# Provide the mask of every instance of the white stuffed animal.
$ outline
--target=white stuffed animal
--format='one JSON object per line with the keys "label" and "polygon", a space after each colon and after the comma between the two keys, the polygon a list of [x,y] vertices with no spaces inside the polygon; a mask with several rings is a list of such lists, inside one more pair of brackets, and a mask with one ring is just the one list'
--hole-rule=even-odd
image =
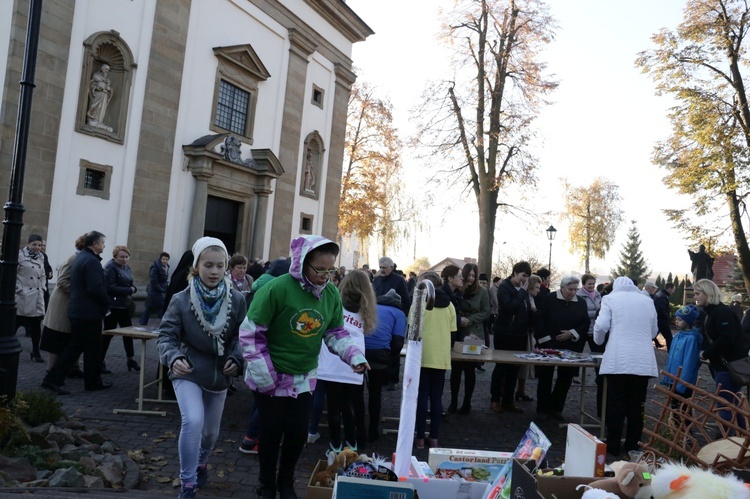
{"label": "white stuffed animal", "polygon": [[651,483],[653,499],[750,499],[750,486],[732,475],[721,476],[695,467],[689,467],[678,464],[665,464],[653,473]]}
{"label": "white stuffed animal", "polygon": [[582,499],[621,499],[619,495],[600,489],[596,489],[584,484],[580,484],[582,485],[577,486],[575,490],[586,489],[581,498]]}

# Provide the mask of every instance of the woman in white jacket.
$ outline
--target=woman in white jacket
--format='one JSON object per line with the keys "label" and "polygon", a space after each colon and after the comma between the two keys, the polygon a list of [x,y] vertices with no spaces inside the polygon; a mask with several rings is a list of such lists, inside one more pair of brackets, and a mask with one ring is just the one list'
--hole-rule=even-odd
{"label": "woman in white jacket", "polygon": [[[616,279],[613,286],[613,292],[602,299],[600,312],[594,327],[594,343],[601,345],[609,334],[599,373],[607,378],[608,387],[607,408],[607,452],[614,457],[638,448],[638,442],[641,438],[644,424],[643,418],[649,378],[658,377],[658,370],[652,342],[658,333],[656,312],[653,302],[649,297],[642,295],[629,277],[620,276]],[[625,442],[621,447],[621,440],[624,422],[627,417],[627,426]]]}

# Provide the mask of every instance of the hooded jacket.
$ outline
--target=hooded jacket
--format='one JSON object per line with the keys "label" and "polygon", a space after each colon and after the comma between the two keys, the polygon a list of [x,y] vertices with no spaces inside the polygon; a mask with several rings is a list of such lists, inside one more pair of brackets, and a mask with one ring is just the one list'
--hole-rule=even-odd
{"label": "hooded jacket", "polygon": [[161,309],[164,305],[165,297],[167,292],[169,269],[169,264],[167,264],[166,269],[162,264],[161,259],[157,258],[152,264],[149,270],[149,285],[147,291],[148,300],[150,308]]}
{"label": "hooded jacket", "polygon": [[291,259],[289,273],[281,276],[264,285],[255,295],[247,315],[240,328],[240,339],[244,358],[248,361],[244,380],[250,388],[269,395],[297,397],[301,393],[313,391],[316,383],[318,358],[322,339],[329,350],[351,366],[366,362],[363,351],[356,346],[343,326],[343,310],[338,289],[330,281],[323,286],[314,286],[304,275],[304,266],[307,258],[313,250],[329,247],[337,253],[339,248],[335,243],[321,236],[302,236],[293,240],[290,245]]}
{"label": "hooded jacket", "polygon": [[384,295],[377,298],[377,307],[378,321],[376,329],[371,335],[365,336],[365,347],[369,362],[369,350],[387,350],[391,353],[395,352],[398,356],[404,342],[404,338],[406,330],[406,317],[401,308],[401,302],[400,297],[395,290],[390,290]]}
{"label": "hooded jacket", "polygon": [[603,298],[600,311],[594,327],[594,341],[599,345],[603,344],[608,333],[609,337],[600,368],[600,374],[627,374],[654,377],[658,376],[658,370],[652,342],[658,333],[656,312],[652,300],[641,293],[628,277],[622,276],[615,280],[612,292]]}
{"label": "hooded jacket", "polygon": [[451,369],[451,333],[457,331],[457,314],[448,294],[442,287],[435,290],[435,303],[433,309],[426,311],[424,317],[422,341],[422,358],[421,367],[426,368],[445,370]]}
{"label": "hooded jacket", "polygon": [[[682,368],[680,378],[692,384],[696,384],[700,362],[699,357],[703,338],[698,329],[694,327],[689,330],[682,330],[675,334],[669,349],[669,355],[664,370],[669,373],[676,375],[680,367]],[[675,391],[680,394],[684,394],[688,388],[679,383]],[[661,382],[662,385],[671,386],[672,380],[664,376]]]}

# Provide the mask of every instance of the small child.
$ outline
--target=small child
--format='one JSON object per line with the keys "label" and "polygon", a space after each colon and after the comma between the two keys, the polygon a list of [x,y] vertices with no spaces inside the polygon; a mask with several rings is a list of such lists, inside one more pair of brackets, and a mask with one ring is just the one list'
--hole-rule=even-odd
{"label": "small child", "polygon": [[[699,315],[698,309],[693,305],[687,305],[680,308],[675,314],[675,323],[679,330],[672,340],[666,365],[665,371],[676,376],[678,368],[682,367],[680,378],[692,384],[696,383],[700,365],[699,356],[702,340],[702,336],[694,324]],[[692,394],[692,390],[679,383],[675,392],[688,399]],[[661,381],[661,385],[671,386],[672,380],[665,376]],[[677,405],[675,400],[673,407]]]}

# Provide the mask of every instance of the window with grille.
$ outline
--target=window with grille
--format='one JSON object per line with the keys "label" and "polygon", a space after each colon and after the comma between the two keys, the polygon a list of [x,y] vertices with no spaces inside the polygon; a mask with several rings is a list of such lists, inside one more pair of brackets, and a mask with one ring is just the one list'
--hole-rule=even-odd
{"label": "window with grille", "polygon": [[85,171],[84,182],[83,188],[93,190],[102,191],[104,190],[105,178],[106,174],[104,172],[87,168]]}
{"label": "window with grille", "polygon": [[97,164],[81,159],[79,165],[79,176],[78,183],[76,187],[76,194],[84,196],[92,196],[106,199],[110,199],[110,186],[113,168],[111,165]]}
{"label": "window with grille", "polygon": [[216,108],[215,125],[223,129],[242,135],[246,135],[247,122],[250,99],[250,93],[221,79],[219,86],[219,94]]}

